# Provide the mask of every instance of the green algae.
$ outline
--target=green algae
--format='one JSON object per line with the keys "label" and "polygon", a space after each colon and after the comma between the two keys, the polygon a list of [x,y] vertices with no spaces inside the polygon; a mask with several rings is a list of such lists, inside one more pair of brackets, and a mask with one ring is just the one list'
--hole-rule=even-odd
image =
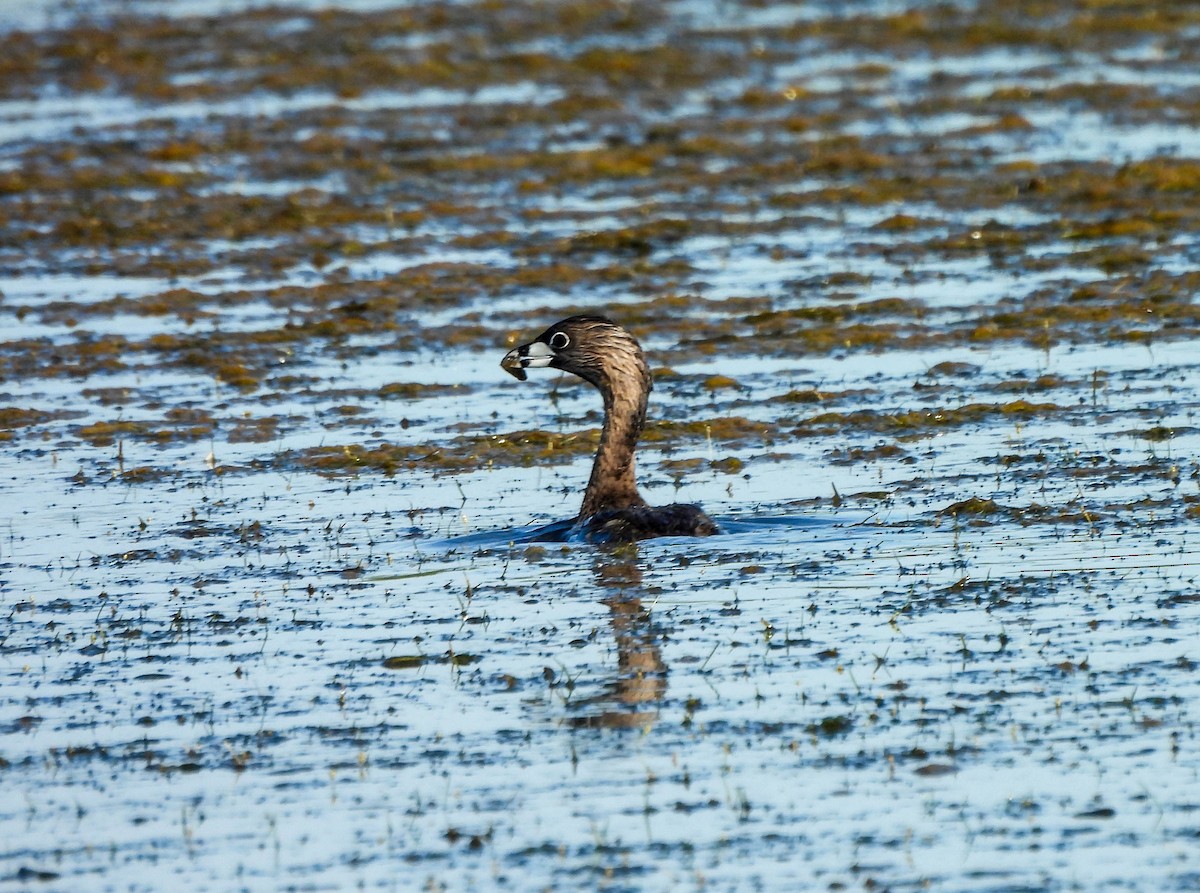
{"label": "green algae", "polygon": [[887,412],[866,409],[847,412],[828,412],[814,415],[800,421],[792,433],[805,436],[852,431],[884,433],[903,437],[927,432],[931,429],[948,428],[979,424],[990,419],[1026,419],[1065,413],[1067,408],[1051,403],[1031,403],[1022,399],[1002,404],[971,403],[962,406]]}
{"label": "green algae", "polygon": [[176,407],[167,410],[161,424],[143,420],[118,419],[110,421],[100,421],[80,426],[75,431],[76,435],[94,446],[109,446],[125,438],[143,440],[162,445],[170,442],[200,440],[211,436],[216,426],[213,416],[206,410]]}
{"label": "green algae", "polygon": [[83,413],[64,410],[48,410],[11,406],[9,407],[0,407],[0,432],[6,434],[11,437],[17,429],[41,426],[56,421],[78,417]]}
{"label": "green algae", "polygon": [[[461,435],[437,445],[407,445],[383,443],[368,447],[355,444],[327,446],[286,453],[277,458],[285,466],[303,468],[330,475],[378,472],[391,476],[403,471],[421,469],[436,473],[462,473],[492,466],[529,466],[557,461],[568,461],[593,454],[599,442],[599,429],[593,428],[563,433],[540,430],[525,430],[499,435]],[[691,422],[651,421],[644,430],[643,441],[661,448],[678,446],[691,442],[719,442],[730,447],[748,444],[770,444],[779,433],[775,426],[738,417],[723,417]],[[731,457],[703,464],[723,473],[737,473],[743,467],[740,460]],[[676,472],[696,469],[700,465],[684,460],[668,460],[663,467]]]}

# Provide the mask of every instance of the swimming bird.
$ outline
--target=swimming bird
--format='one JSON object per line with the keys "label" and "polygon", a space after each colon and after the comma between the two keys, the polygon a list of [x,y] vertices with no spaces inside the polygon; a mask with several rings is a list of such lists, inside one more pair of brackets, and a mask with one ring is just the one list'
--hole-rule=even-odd
{"label": "swimming bird", "polygon": [[534,340],[506,353],[500,366],[523,382],[528,368],[551,367],[577,375],[594,386],[603,398],[604,418],[599,445],[573,533],[590,542],[625,542],[660,536],[708,536],[719,532],[716,524],[697,505],[681,504],[651,507],[637,491],[633,456],[645,422],[652,377],[638,341],[625,330],[604,316],[581,315],[569,317],[549,327]]}

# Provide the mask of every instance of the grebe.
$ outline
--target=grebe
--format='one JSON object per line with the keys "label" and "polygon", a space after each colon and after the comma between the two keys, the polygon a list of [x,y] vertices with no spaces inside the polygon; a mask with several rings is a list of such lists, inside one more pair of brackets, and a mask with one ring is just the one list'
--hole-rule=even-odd
{"label": "grebe", "polygon": [[628,332],[605,317],[580,315],[557,322],[532,341],[507,352],[500,365],[520,381],[527,380],[526,369],[549,367],[575,374],[595,386],[603,398],[604,418],[599,445],[574,531],[587,542],[625,542],[660,536],[708,536],[719,532],[715,523],[697,505],[679,504],[650,507],[637,491],[633,456],[644,425],[652,378],[639,343]]}

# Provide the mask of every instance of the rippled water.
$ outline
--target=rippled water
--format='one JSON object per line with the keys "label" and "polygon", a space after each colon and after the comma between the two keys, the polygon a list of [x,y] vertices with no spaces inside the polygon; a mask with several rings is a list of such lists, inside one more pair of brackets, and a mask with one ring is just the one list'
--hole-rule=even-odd
{"label": "rippled water", "polygon": [[[1191,315],[1197,247],[1183,216],[1194,185],[1185,166],[1144,199],[1160,220],[1123,192],[1097,211],[1103,176],[1034,202],[1095,164],[1145,165],[1195,161],[1195,25],[1086,33],[1075,48],[1019,35],[1019,21],[981,19],[959,44],[890,3],[862,4],[864,34],[889,15],[905,43],[848,47],[832,36],[790,41],[777,30],[845,17],[834,6],[677,3],[651,11],[601,4],[600,35],[529,34],[524,70],[494,84],[407,84],[342,96],[335,87],[264,86],[233,96],[148,99],[124,69],[106,87],[63,87],[87,58],[63,48],[0,101],[0,170],[24,179],[1,180],[0,601],[0,878],[16,890],[414,889],[1184,891],[1200,886],[1200,760],[1197,755],[1200,344]],[[581,306],[599,307],[636,327],[658,373],[640,471],[650,501],[702,503],[725,533],[612,548],[538,541],[537,530],[576,513],[600,410],[594,393],[556,373],[516,384],[497,365],[508,345]],[[88,4],[30,18],[0,13],[55,47],[55,27],[128,13],[147,40],[146,15],[218,15],[207,27],[248,57],[236,71],[165,69],[170,84],[219,85],[278,62],[253,48],[318,22],[350,47],[363,31],[301,3],[240,18],[248,3]],[[669,49],[679,42],[738,62],[653,89],[601,71],[555,81],[554,64],[600,47]],[[380,36],[405,53],[450,42],[458,65],[502,55],[508,8],[414,5],[428,26]],[[286,201],[312,215],[342,193],[388,216],[307,219],[246,235],[204,203],[233,196]],[[393,172],[378,173],[350,141],[314,166],[288,154],[315,134],[379,132]],[[200,178],[192,185],[86,185],[95,171],[159,149],[164,171]],[[64,214],[147,218],[143,236],[38,217],[65,194]],[[1021,121],[981,132],[997,90],[1034,89]],[[1096,83],[1158,90],[1097,113]],[[803,340],[837,307],[849,308],[843,341]],[[174,202],[195,203],[194,231],[153,216]],[[217,133],[229,141],[180,163],[171,154]],[[765,145],[763,158],[706,148],[705,140]],[[895,301],[895,315],[862,334],[872,303]],[[620,169],[623,146],[672,147]],[[568,33],[593,4],[552,7]],[[390,468],[359,451],[384,445],[403,452]],[[380,281],[405,299],[375,317]],[[800,86],[805,122],[776,106]],[[208,362],[215,354],[246,365],[250,382]],[[1131,292],[1147,300],[1136,319],[1119,302]],[[793,177],[789,158],[828,157]],[[888,192],[927,176],[927,195]],[[363,16],[387,4],[342,5]]]}

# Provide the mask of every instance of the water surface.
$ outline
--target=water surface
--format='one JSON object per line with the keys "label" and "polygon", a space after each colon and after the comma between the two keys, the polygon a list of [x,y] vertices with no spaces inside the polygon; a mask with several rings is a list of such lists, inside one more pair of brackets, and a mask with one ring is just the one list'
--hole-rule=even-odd
{"label": "water surface", "polygon": [[[1197,14],[1185,5],[752,4],[310,4],[100,2],[0,16],[0,481],[0,679],[0,876],[17,890],[413,889],[1183,891],[1197,888],[1197,698],[1200,316],[1197,306]],[[726,533],[617,548],[531,541],[530,534],[576,513],[601,419],[596,394],[557,372],[517,384],[497,366],[506,349],[577,310],[607,311],[641,338],[657,374],[639,473],[650,500],[700,502]]]}

